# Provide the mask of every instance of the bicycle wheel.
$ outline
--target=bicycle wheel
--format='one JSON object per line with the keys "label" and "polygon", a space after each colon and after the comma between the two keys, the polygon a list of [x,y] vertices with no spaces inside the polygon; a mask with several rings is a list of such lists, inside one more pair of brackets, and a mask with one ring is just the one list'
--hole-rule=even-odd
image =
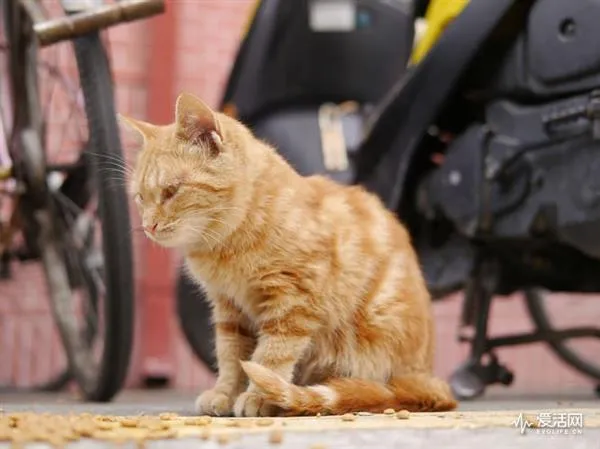
{"label": "bicycle wheel", "polygon": [[[549,294],[540,289],[532,289],[524,292],[527,307],[531,318],[538,330],[543,332],[556,330],[566,326],[581,326],[584,320],[589,321],[589,326],[598,329],[597,335],[595,339],[588,338],[583,341],[548,341],[547,343],[553,352],[566,363],[581,373],[600,382],[600,361],[598,357],[600,346],[600,328],[596,327],[600,317],[600,311],[594,316],[589,316],[589,308],[583,307],[574,307],[574,301],[593,301],[598,302],[598,298],[587,298],[583,296],[579,299],[569,298],[570,308],[559,298],[549,298]],[[578,310],[581,310],[581,314],[577,314]],[[564,310],[567,306],[569,310]],[[577,321],[572,323],[568,321]]]}
{"label": "bicycle wheel", "polygon": [[49,152],[53,137],[52,119],[41,117],[40,90],[37,85],[37,52],[33,40],[25,33],[31,26],[13,3],[8,7],[13,29],[21,32],[12,33],[11,53],[17,51],[26,62],[23,66],[28,73],[23,77],[34,82],[20,83],[15,66],[11,71],[15,98],[27,97],[28,112],[14,123],[22,139],[17,167],[26,187],[19,208],[23,216],[25,240],[31,257],[38,257],[42,260],[48,284],[52,309],[72,373],[85,400],[108,401],[121,389],[126,376],[132,344],[133,318],[133,288],[129,214],[127,196],[123,185],[113,185],[111,171],[102,170],[102,163],[117,164],[120,171],[124,167],[113,97],[113,89],[109,61],[98,33],[92,33],[64,45],[73,46],[80,87],[75,88],[81,95],[85,108],[85,123],[88,135],[66,161],[52,161]]}
{"label": "bicycle wheel", "polygon": [[[14,187],[14,180],[6,176],[12,164],[9,148],[12,137],[13,121],[27,122],[32,115],[28,112],[31,108],[28,102],[24,102],[17,111],[15,101],[29,96],[24,94],[20,97],[13,97],[14,81],[10,75],[12,65],[21,65],[23,75],[30,72],[31,67],[26,61],[33,61],[32,55],[26,56],[27,48],[23,40],[15,39],[14,34],[19,28],[16,24],[21,23],[19,10],[5,1],[0,9],[0,138],[0,166],[5,174],[2,179],[2,187]],[[27,387],[4,386],[0,387],[0,392],[29,391],[58,391],[64,388],[72,378],[66,360],[59,360],[51,370],[49,377],[39,377],[27,383]],[[3,241],[0,259],[0,282],[3,288],[7,283],[19,284],[19,279],[27,279],[38,278],[36,271],[29,266],[25,260],[18,268],[13,267],[15,262]],[[9,286],[7,290],[2,291],[2,300],[9,303],[20,299],[19,290]],[[6,211],[6,202],[3,194],[0,202],[2,218],[0,222],[3,233],[9,226],[5,219]],[[12,278],[15,270],[21,274],[16,279]],[[11,43],[16,51],[11,51]],[[26,75],[21,81],[25,81]],[[22,88],[23,94],[26,89]]]}
{"label": "bicycle wheel", "polygon": [[128,198],[124,185],[111,182],[111,171],[102,170],[102,161],[98,159],[104,155],[106,160],[111,160],[125,168],[116,116],[112,80],[109,64],[99,33],[94,33],[77,39],[74,42],[91,139],[88,148],[100,157],[85,157],[87,165],[98,195],[99,213],[102,225],[102,234],[111,238],[103,238],[103,252],[105,272],[106,296],[109,300],[105,301],[105,345],[98,378],[94,387],[89,392],[88,397],[97,400],[108,400],[121,388],[126,376],[132,349],[133,329],[134,325],[133,310],[134,289],[133,284],[133,266],[130,234],[131,230]]}

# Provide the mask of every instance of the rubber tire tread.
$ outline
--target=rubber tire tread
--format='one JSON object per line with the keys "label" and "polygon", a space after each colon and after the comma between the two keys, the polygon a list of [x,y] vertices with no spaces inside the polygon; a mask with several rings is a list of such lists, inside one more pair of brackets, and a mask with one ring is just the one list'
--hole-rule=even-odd
{"label": "rubber tire tread", "polygon": [[[577,353],[561,342],[557,341],[547,341],[546,343],[555,354],[563,361],[581,373],[591,377],[596,380],[600,380],[600,365],[590,363],[580,357]],[[524,292],[525,300],[528,311],[531,318],[538,331],[544,332],[555,330],[552,326],[551,321],[544,305],[543,292],[536,289],[532,289]]]}
{"label": "rubber tire tread", "polygon": [[[120,391],[125,381],[129,366],[132,349],[134,324],[134,291],[131,231],[127,193],[124,187],[111,182],[111,172],[106,170],[99,170],[98,157],[87,157],[91,168],[90,173],[95,178],[98,191],[98,205],[102,228],[106,288],[107,292],[104,304],[105,330],[104,350],[100,364],[97,382],[93,390],[83,391],[84,398],[89,401],[108,402]],[[109,63],[99,32],[94,32],[73,40],[84,98],[90,138],[89,148],[96,153],[106,154],[110,157],[122,157],[122,149],[114,102],[113,82]]]}

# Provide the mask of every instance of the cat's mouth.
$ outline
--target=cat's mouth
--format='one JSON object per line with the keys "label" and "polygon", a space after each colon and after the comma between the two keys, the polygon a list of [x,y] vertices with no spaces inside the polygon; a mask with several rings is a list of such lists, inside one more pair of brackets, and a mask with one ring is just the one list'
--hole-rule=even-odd
{"label": "cat's mouth", "polygon": [[158,243],[165,243],[165,241],[171,239],[175,231],[174,227],[166,227],[161,229],[157,229],[153,231],[145,231],[146,236],[152,240]]}

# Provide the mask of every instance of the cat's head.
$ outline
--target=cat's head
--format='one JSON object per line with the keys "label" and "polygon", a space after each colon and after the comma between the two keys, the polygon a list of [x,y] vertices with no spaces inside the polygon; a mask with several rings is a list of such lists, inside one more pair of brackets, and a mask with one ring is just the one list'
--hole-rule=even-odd
{"label": "cat's head", "polygon": [[144,231],[149,238],[164,246],[188,248],[195,245],[214,243],[239,222],[242,212],[239,198],[243,193],[248,172],[243,146],[244,128],[235,121],[215,112],[198,98],[184,93],[178,97],[176,105],[176,119],[174,124],[159,126],[120,116],[121,121],[143,136],[143,145],[133,169],[130,190],[140,214]]}

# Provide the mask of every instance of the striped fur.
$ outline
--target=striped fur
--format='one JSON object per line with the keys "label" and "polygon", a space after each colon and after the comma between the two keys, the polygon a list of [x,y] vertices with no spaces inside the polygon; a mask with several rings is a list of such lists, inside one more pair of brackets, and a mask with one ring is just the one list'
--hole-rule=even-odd
{"label": "striped fur", "polygon": [[378,411],[389,407],[416,410],[450,410],[456,405],[445,382],[432,377],[433,333],[430,298],[406,228],[377,199],[360,187],[341,186],[323,177],[301,177],[269,145],[256,139],[248,129],[236,120],[215,112],[191,95],[183,94],[177,100],[175,124],[158,126],[123,118],[145,138],[132,178],[132,190],[149,237],[165,247],[177,248],[184,253],[190,273],[204,289],[213,308],[219,376],[213,389],[200,395],[196,404],[198,413],[245,416],[285,414],[340,413],[363,410]]}

